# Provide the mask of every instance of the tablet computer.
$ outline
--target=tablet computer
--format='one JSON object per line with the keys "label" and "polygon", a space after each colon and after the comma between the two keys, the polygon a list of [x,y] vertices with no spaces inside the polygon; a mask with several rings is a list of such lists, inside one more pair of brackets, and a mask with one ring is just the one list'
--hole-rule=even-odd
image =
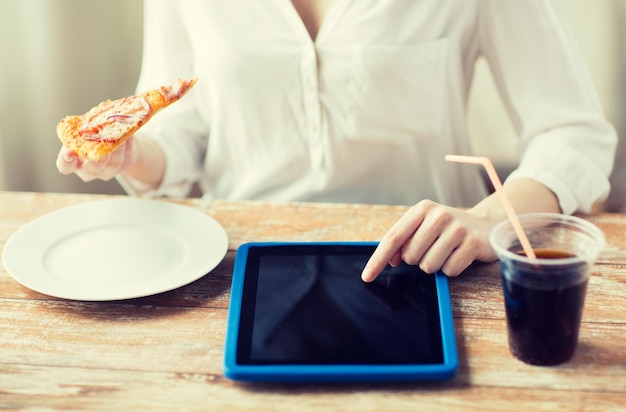
{"label": "tablet computer", "polygon": [[292,381],[309,382],[332,381],[386,381],[441,380],[454,377],[458,366],[458,359],[447,276],[440,274],[425,274],[415,266],[403,265],[396,267],[388,266],[374,282],[366,283],[360,279],[361,272],[376,247],[376,243],[342,242],[338,243],[250,243],[240,246],[235,258],[225,344],[224,375],[230,379],[248,381]]}

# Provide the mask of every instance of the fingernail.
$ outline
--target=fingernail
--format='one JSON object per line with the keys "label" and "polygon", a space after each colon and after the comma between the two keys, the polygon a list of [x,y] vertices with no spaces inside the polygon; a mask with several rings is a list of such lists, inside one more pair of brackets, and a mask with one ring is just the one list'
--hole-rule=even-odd
{"label": "fingernail", "polygon": [[362,271],[361,278],[364,282],[370,282],[371,280],[371,274],[369,270],[366,269]]}

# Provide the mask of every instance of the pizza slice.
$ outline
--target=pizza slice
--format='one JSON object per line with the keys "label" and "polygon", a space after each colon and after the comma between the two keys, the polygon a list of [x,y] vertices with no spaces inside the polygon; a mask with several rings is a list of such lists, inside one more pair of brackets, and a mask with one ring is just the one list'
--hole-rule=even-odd
{"label": "pizza slice", "polygon": [[181,98],[189,89],[195,85],[197,78],[186,80],[179,80],[176,84],[165,86],[136,95],[114,100],[108,100],[101,103],[82,115],[68,116],[61,120],[57,126],[57,135],[65,146],[81,157],[94,161],[102,161],[107,158],[158,112]]}

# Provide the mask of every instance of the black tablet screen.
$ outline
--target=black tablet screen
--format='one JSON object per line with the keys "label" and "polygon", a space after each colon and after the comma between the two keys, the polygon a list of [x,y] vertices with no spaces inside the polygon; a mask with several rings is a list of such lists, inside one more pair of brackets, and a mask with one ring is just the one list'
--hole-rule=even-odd
{"label": "black tablet screen", "polygon": [[388,267],[373,283],[364,283],[359,277],[375,246],[314,246],[289,245],[254,248],[249,250],[244,286],[237,358],[239,364],[370,364],[441,363],[443,359],[442,342],[435,277],[421,272],[413,266]]}

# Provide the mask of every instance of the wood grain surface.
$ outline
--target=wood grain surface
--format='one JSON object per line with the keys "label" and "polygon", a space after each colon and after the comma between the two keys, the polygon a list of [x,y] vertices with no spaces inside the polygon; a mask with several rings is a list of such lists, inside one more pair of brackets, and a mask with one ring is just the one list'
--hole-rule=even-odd
{"label": "wood grain surface", "polygon": [[[448,382],[329,384],[249,384],[232,382],[222,375],[223,349],[233,262],[237,246],[250,241],[289,241],[378,240],[408,207],[365,205],[204,201],[200,199],[167,199],[201,210],[217,219],[229,235],[229,251],[220,265],[206,276],[181,288],[149,297],[109,302],[83,302],[49,297],[21,286],[0,266],[0,410],[122,410],[126,411],[313,410],[405,411],[410,410],[461,411],[506,411],[510,410],[563,411],[626,411],[626,215],[604,214],[582,216],[602,228],[608,240],[594,268],[589,285],[578,350],[571,362],[555,367],[533,367],[516,360],[509,354],[498,263],[474,264],[459,277],[449,280],[460,365],[457,376]],[[16,230],[39,216],[66,206],[112,197],[100,195],[0,192],[0,249]]]}

